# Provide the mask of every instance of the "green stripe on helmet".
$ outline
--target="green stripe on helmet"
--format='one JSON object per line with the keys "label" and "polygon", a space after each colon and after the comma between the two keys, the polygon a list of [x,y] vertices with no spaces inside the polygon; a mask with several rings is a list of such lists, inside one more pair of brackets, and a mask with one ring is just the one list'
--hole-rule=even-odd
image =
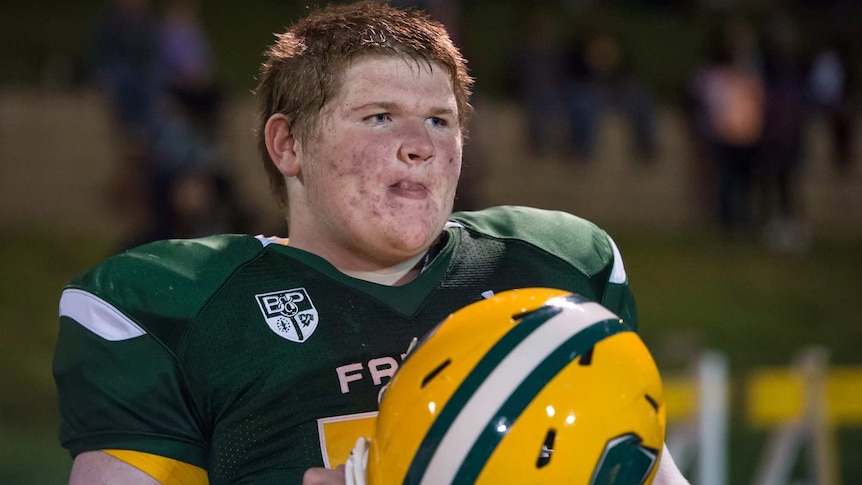
{"label": "green stripe on helmet", "polygon": [[442,439],[471,397],[504,358],[529,335],[563,310],[559,307],[544,306],[526,316],[495,344],[478,363],[454,393],[429,429],[418,449],[405,476],[404,484],[419,484]]}
{"label": "green stripe on helmet", "polygon": [[[606,320],[594,324],[575,334],[562,344],[538,365],[510,396],[487,425],[462,463],[452,483],[474,483],[477,479],[491,455],[505,435],[527,407],[546,385],[574,359],[592,348],[603,339],[620,332],[630,330],[625,325],[621,325],[618,320]],[[501,425],[506,427],[504,431],[497,431]]]}

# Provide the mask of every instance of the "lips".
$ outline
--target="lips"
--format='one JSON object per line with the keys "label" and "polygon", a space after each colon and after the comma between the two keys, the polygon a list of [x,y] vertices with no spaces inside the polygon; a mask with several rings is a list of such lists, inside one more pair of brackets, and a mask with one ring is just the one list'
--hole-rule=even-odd
{"label": "lips", "polygon": [[391,192],[399,196],[414,199],[422,199],[428,196],[428,190],[425,185],[420,183],[403,180],[389,186]]}

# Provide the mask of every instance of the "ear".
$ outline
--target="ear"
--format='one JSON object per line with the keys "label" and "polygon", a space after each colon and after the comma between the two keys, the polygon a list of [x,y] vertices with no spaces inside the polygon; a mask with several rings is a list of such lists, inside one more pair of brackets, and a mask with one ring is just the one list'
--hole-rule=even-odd
{"label": "ear", "polygon": [[277,113],[273,115],[268,119],[264,129],[265,140],[268,153],[274,164],[285,177],[294,177],[298,175],[300,171],[300,164],[298,158],[298,153],[302,151],[299,143],[294,135],[290,121],[284,114]]}

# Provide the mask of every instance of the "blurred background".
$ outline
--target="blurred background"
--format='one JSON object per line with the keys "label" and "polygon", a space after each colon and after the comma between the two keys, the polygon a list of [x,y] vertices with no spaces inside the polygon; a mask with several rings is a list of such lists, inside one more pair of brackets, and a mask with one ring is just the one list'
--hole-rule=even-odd
{"label": "blurred background", "polygon": [[[465,53],[476,81],[475,108],[456,207],[467,210],[500,204],[520,204],[569,211],[598,223],[616,238],[639,304],[641,334],[654,353],[666,382],[674,454],[694,484],[862,484],[862,226],[862,129],[859,125],[862,7],[856,1],[750,0],[569,0],[528,2],[480,0],[392,1],[396,4],[420,6],[445,23]],[[253,135],[255,74],[265,48],[283,28],[308,10],[304,1],[4,0],[0,18],[0,484],[65,483],[72,460],[57,442],[57,406],[50,366],[56,335],[58,297],[64,284],[105,257],[151,239],[229,232],[286,235],[286,227],[268,189]]]}

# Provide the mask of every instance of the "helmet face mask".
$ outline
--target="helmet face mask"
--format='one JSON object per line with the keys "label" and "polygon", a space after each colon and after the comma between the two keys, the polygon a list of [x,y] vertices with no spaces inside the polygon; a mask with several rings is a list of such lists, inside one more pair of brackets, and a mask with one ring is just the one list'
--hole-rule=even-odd
{"label": "helmet face mask", "polygon": [[644,343],[618,317],[600,305],[565,291],[537,288],[507,291],[459,310],[438,326],[410,353],[383,396],[368,459],[368,484],[527,483],[638,484],[651,482],[664,441],[665,415],[659,373]]}

